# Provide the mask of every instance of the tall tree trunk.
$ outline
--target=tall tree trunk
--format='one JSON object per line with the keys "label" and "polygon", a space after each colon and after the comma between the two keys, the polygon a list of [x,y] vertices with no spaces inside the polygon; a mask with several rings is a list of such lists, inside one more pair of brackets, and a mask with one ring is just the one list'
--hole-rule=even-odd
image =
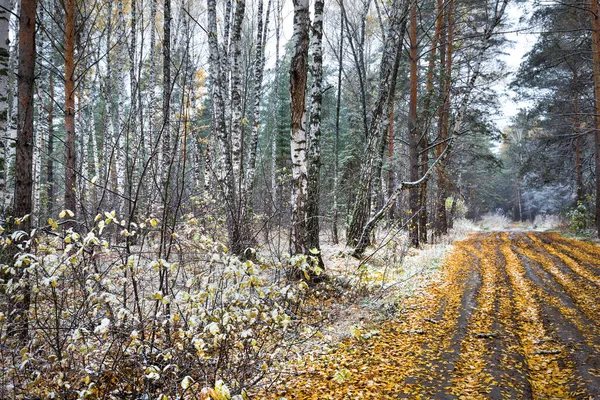
{"label": "tall tree trunk", "polygon": [[115,107],[112,112],[114,128],[114,131],[117,136],[116,141],[116,166],[117,192],[120,196],[118,198],[116,208],[119,213],[125,211],[123,198],[126,197],[128,149],[127,150],[128,134],[125,122],[126,113],[124,104],[125,98],[124,90],[125,86],[125,73],[124,71],[126,58],[125,57],[127,45],[126,32],[124,16],[124,6],[122,0],[117,0],[117,7],[118,18],[117,23],[117,40],[115,62],[113,68],[115,79],[114,93],[110,93],[116,96],[117,101],[112,103]]}
{"label": "tall tree trunk", "polygon": [[600,17],[598,4],[598,0],[590,0],[591,4],[592,38],[593,71],[594,83],[594,102],[595,106],[594,127],[595,131],[594,138],[595,160],[596,198],[596,218],[595,220],[598,237],[600,237]]}
{"label": "tall tree trunk", "polygon": [[306,126],[306,93],[309,38],[309,0],[294,0],[294,28],[293,35],[294,51],[290,65],[291,128],[292,186],[292,196],[291,200],[292,210],[292,224],[290,242],[292,254],[308,254],[309,249],[306,236],[307,230],[306,222],[307,210],[307,184],[308,186],[306,143],[307,139]]}
{"label": "tall tree trunk", "polygon": [[75,65],[74,61],[75,41],[75,0],[64,0],[65,22],[65,52],[64,56],[65,60],[65,146],[66,150],[65,171],[65,209],[71,210],[74,214],[76,211],[76,172],[75,125]]}
{"label": "tall tree trunk", "polygon": [[271,200],[269,203],[272,207],[270,215],[272,215],[277,207],[278,200],[277,191],[277,143],[279,136],[279,108],[280,104],[279,99],[279,84],[280,62],[280,53],[279,49],[280,45],[281,8],[280,4],[280,0],[276,0],[276,13],[274,18],[276,43],[275,56],[274,86],[273,90],[275,101],[273,112],[272,125],[273,126],[271,140],[271,182],[270,186],[271,192]]}
{"label": "tall tree trunk", "polygon": [[169,164],[171,155],[171,137],[170,126],[171,122],[170,115],[171,89],[171,4],[170,0],[165,0],[164,3],[163,14],[164,18],[163,25],[163,99],[162,109],[163,119],[162,133],[163,155],[163,168]]}
{"label": "tall tree trunk", "polygon": [[[447,16],[440,48],[440,65],[441,73],[440,86],[443,104],[440,108],[438,118],[438,135],[440,144],[436,148],[436,155],[438,156],[446,149],[449,132],[450,95],[453,57],[454,9],[454,0],[449,0],[448,7],[446,14]],[[437,185],[438,189],[436,235],[440,236],[448,233],[448,221],[446,207],[446,203],[449,193],[449,183],[446,169],[447,159],[440,162],[438,170],[438,180]]]}
{"label": "tall tree trunk", "polygon": [[[130,148],[135,150],[134,157],[129,156],[127,159],[129,165],[128,172],[127,199],[133,199],[133,182],[138,182],[138,169],[136,165],[136,160],[140,159],[139,155],[144,153],[145,138],[139,133],[143,132],[143,119],[138,115],[138,99],[139,91],[137,79],[137,62],[136,58],[137,34],[137,0],[131,0],[130,23],[130,44],[128,49],[129,57],[130,103],[130,109],[128,127],[129,134],[128,137],[127,154],[130,154]],[[126,212],[130,214],[132,204],[128,200],[127,205],[129,206]],[[140,103],[139,107],[143,107]],[[139,117],[139,123],[137,122]]]}
{"label": "tall tree trunk", "polygon": [[246,205],[244,212],[248,212],[247,207],[251,201],[253,191],[256,166],[258,143],[260,129],[261,125],[260,120],[260,107],[262,96],[262,89],[264,68],[265,62],[264,47],[266,43],[266,35],[268,30],[271,0],[268,2],[264,26],[263,30],[263,0],[258,0],[257,26],[256,47],[256,53],[254,63],[254,86],[253,123],[251,135],[247,173],[244,184],[244,191],[243,198]]}
{"label": "tall tree trunk", "polygon": [[343,19],[343,9],[341,6],[340,11],[340,36],[338,60],[337,96],[336,104],[335,125],[334,152],[334,177],[333,200],[333,216],[332,229],[333,243],[336,244],[339,242],[338,231],[338,220],[339,206],[338,202],[339,180],[339,157],[340,135],[340,120],[341,98],[342,85],[343,63],[344,26]]}
{"label": "tall tree trunk", "polygon": [[[34,87],[36,11],[37,5],[37,0],[22,0],[19,22],[19,56],[18,79],[18,108],[16,154],[16,163],[19,167],[15,171],[14,216],[20,219],[32,213],[32,201],[33,179],[32,172],[34,129]],[[19,289],[9,297],[8,311],[10,325],[7,333],[9,337],[13,336],[24,342],[28,335],[28,314],[30,299],[30,288],[24,268],[27,264],[15,265],[15,274],[12,279],[15,285],[21,281]],[[25,218],[18,227],[26,232],[28,240],[31,227],[31,218]]]}
{"label": "tall tree trunk", "polygon": [[49,96],[47,110],[48,137],[47,142],[47,154],[46,156],[47,160],[46,171],[47,203],[48,201],[47,211],[49,215],[53,214],[55,206],[55,192],[54,169],[54,91],[53,72],[50,70],[49,77]]}
{"label": "tall tree trunk", "polygon": [[[12,5],[12,1],[8,0],[2,0],[0,4],[0,102],[0,135],[4,136],[6,135],[5,139],[1,141],[0,156],[0,178],[2,181],[0,184],[0,200],[3,203],[8,193],[7,179],[10,162],[9,157],[12,144],[9,139],[7,126],[9,117],[8,113],[9,107],[9,92],[10,88],[9,81],[9,74],[11,74],[10,65],[10,51],[9,30]],[[0,205],[0,211],[3,211],[3,204]]]}
{"label": "tall tree trunk", "polygon": [[12,10],[12,1],[8,0],[2,0],[0,3],[0,133],[5,131],[8,118],[8,99],[9,83],[8,85],[10,51],[9,30],[10,14]]}
{"label": "tall tree trunk", "polygon": [[373,181],[380,178],[378,170],[380,159],[381,140],[385,140],[381,135],[387,132],[387,118],[383,117],[385,107],[388,102],[392,87],[396,85],[396,71],[399,65],[396,61],[403,42],[406,29],[407,17],[410,1],[404,0],[401,6],[397,0],[391,7],[392,13],[390,17],[389,27],[383,51],[379,74],[379,85],[377,98],[372,109],[370,123],[367,136],[367,141],[356,196],[353,207],[352,214],[347,234],[347,246],[356,246],[369,219],[371,211],[371,200]]}
{"label": "tall tree trunk", "polygon": [[[32,215],[32,224],[37,227],[40,220],[41,212],[42,169],[43,167],[41,152],[43,148],[43,141],[46,131],[46,121],[44,121],[44,100],[40,90],[38,88],[37,93],[36,103],[37,109],[36,121],[34,121],[35,143],[33,151],[33,159],[32,163],[33,173],[33,192]],[[42,14],[37,17],[42,19]],[[42,80],[38,80],[38,84]]]}
{"label": "tall tree trunk", "polygon": [[[314,7],[314,18],[312,26],[312,76],[311,99],[310,122],[310,131],[308,139],[308,174],[307,197],[307,244],[310,249],[320,249],[319,234],[320,233],[319,222],[320,178],[321,154],[321,118],[322,96],[323,62],[322,40],[323,34],[323,16],[324,0],[315,0]],[[324,265],[319,251],[318,257],[320,265]]]}
{"label": "tall tree trunk", "polygon": [[574,106],[573,125],[573,129],[575,136],[575,160],[576,174],[577,202],[584,202],[584,196],[583,169],[582,162],[582,148],[583,136],[581,131],[580,133],[580,121],[579,96],[576,90],[577,86],[577,76],[574,74]]}
{"label": "tall tree trunk", "polygon": [[[96,131],[96,123],[94,105],[97,104],[99,86],[97,84],[99,74],[96,68],[96,74],[94,78],[93,91],[91,105],[87,109],[87,114],[86,118],[88,118],[90,125],[90,136],[89,140],[91,141],[91,155],[93,162],[93,175],[96,180],[101,180],[100,163],[100,156]],[[95,183],[92,187],[92,197],[94,204],[97,204],[98,198]]]}
{"label": "tall tree trunk", "polygon": [[[15,161],[15,152],[17,115],[17,98],[15,95],[16,90],[18,51],[19,32],[17,31],[15,40],[15,44],[10,47],[10,52],[7,72],[8,76],[7,93],[7,120],[5,126],[5,130],[1,132],[7,139],[3,141],[4,159],[4,169],[2,179],[2,195],[0,208],[5,212],[12,208],[14,196],[14,176],[10,173]],[[20,1],[17,5],[17,14],[20,7]]]}
{"label": "tall tree trunk", "polygon": [[[395,87],[393,87],[388,102],[388,107],[387,111],[388,115],[388,130],[387,134],[388,146],[388,159],[392,165],[392,161],[394,154],[394,121],[395,99]],[[395,180],[394,177],[395,173],[394,168],[390,166],[388,172],[387,181],[388,197],[392,196],[395,184]],[[395,204],[392,204],[389,209],[388,216],[391,222],[394,218],[395,208]]]}
{"label": "tall tree trunk", "polygon": [[[148,116],[148,143],[146,152],[149,158],[153,156],[152,152],[157,150],[158,146],[158,138],[156,126],[156,116],[158,112],[157,102],[155,90],[156,86],[156,29],[157,7],[157,0],[150,0],[150,32],[149,55],[150,63],[148,77]],[[157,165],[162,165],[161,151],[158,151],[158,160],[151,162],[150,167],[154,172],[157,168]],[[152,188],[150,191],[152,199],[155,192]]]}
{"label": "tall tree trunk", "polygon": [[[432,40],[432,47],[429,58],[426,81],[425,95],[423,103],[423,109],[421,125],[422,132],[419,145],[420,161],[420,171],[419,175],[423,176],[429,167],[429,132],[431,124],[431,104],[434,92],[433,85],[436,57],[443,20],[443,4],[442,0],[437,0],[436,9],[436,24],[434,34]],[[420,241],[426,243],[428,227],[427,200],[428,180],[420,186],[419,201],[419,205],[421,210],[419,216],[419,231]]]}
{"label": "tall tree trunk", "polygon": [[240,228],[237,213],[237,191],[234,183],[231,153],[231,143],[227,127],[227,112],[224,98],[225,88],[225,81],[222,72],[222,64],[218,36],[216,6],[216,0],[207,0],[207,28],[209,51],[209,76],[211,84],[215,130],[221,147],[219,183],[226,206],[226,220],[229,243],[234,253],[239,254],[243,251],[240,241]]}
{"label": "tall tree trunk", "polygon": [[[418,79],[417,75],[418,59],[417,36],[417,0],[412,0],[410,15],[410,89],[408,127],[409,125],[409,160],[410,164],[409,171],[410,180],[415,181],[418,179],[420,170],[419,165],[419,133],[417,121],[417,95]],[[409,211],[410,209],[409,235],[412,246],[418,247],[420,239],[418,221],[420,204],[419,197],[419,187],[415,187],[409,190]]]}
{"label": "tall tree trunk", "polygon": [[[241,53],[241,43],[242,24],[244,19],[245,9],[245,0],[237,0],[235,10],[233,28],[231,38],[231,67],[231,105],[232,113],[231,130],[232,156],[234,183],[239,194],[241,189],[243,178],[243,139],[242,135],[243,131],[243,111],[242,84]],[[237,210],[239,220],[241,210]]]}

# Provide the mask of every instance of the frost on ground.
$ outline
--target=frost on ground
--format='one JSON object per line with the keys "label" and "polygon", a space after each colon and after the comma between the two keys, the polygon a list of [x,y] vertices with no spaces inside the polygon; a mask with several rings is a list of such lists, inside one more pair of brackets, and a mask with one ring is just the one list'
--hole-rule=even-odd
{"label": "frost on ground", "polygon": [[[467,219],[460,219],[454,222],[454,227],[449,234],[436,243],[423,245],[418,249],[410,249],[408,245],[408,235],[404,232],[384,231],[377,238],[377,244],[370,248],[363,259],[359,260],[351,256],[352,251],[342,245],[322,244],[321,248],[329,279],[317,292],[317,296],[324,296],[319,303],[319,313],[322,318],[319,334],[314,336],[298,353],[310,353],[310,357],[326,352],[337,345],[342,339],[353,336],[361,337],[375,334],[369,327],[378,322],[394,317],[401,312],[403,300],[413,295],[434,280],[439,278],[437,273],[446,256],[453,248],[453,242],[466,238],[470,233],[478,230],[477,226]],[[332,293],[338,293],[338,296],[326,297]]]}

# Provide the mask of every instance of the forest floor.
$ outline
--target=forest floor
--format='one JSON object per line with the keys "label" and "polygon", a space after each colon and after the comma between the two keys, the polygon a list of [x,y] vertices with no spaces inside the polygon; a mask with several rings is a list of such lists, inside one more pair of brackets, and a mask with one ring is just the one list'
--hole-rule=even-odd
{"label": "forest floor", "polygon": [[436,278],[428,285],[403,301],[397,317],[366,328],[319,355],[305,358],[286,371],[283,385],[269,388],[269,394],[260,398],[313,399],[481,398],[600,399],[600,247],[590,243],[564,237],[557,233],[514,232],[480,232],[456,243]]}

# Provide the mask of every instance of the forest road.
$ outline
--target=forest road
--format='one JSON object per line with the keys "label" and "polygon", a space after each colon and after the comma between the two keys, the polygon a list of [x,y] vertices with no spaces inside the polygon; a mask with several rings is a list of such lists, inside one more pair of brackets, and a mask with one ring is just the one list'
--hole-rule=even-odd
{"label": "forest road", "polygon": [[273,398],[306,399],[600,399],[600,247],[586,242],[566,238],[556,233],[522,232],[491,232],[473,234],[467,239],[456,243],[437,279],[422,292],[405,301],[400,315],[396,320],[383,323],[367,340],[348,339],[332,352],[315,358],[301,367],[281,390],[273,393]]}

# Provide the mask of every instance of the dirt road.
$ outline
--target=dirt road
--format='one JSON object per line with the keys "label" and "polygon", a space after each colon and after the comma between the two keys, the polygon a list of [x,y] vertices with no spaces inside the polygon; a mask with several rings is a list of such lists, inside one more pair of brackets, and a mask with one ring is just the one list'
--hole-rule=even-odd
{"label": "dirt road", "polygon": [[362,340],[350,339],[333,352],[309,361],[286,384],[285,388],[273,392],[273,398],[300,399],[396,399],[401,398],[528,399],[600,399],[600,247],[551,233],[494,232],[477,234],[457,244],[442,270],[440,279],[432,284],[422,293],[407,301],[399,319],[385,323],[374,336]]}

